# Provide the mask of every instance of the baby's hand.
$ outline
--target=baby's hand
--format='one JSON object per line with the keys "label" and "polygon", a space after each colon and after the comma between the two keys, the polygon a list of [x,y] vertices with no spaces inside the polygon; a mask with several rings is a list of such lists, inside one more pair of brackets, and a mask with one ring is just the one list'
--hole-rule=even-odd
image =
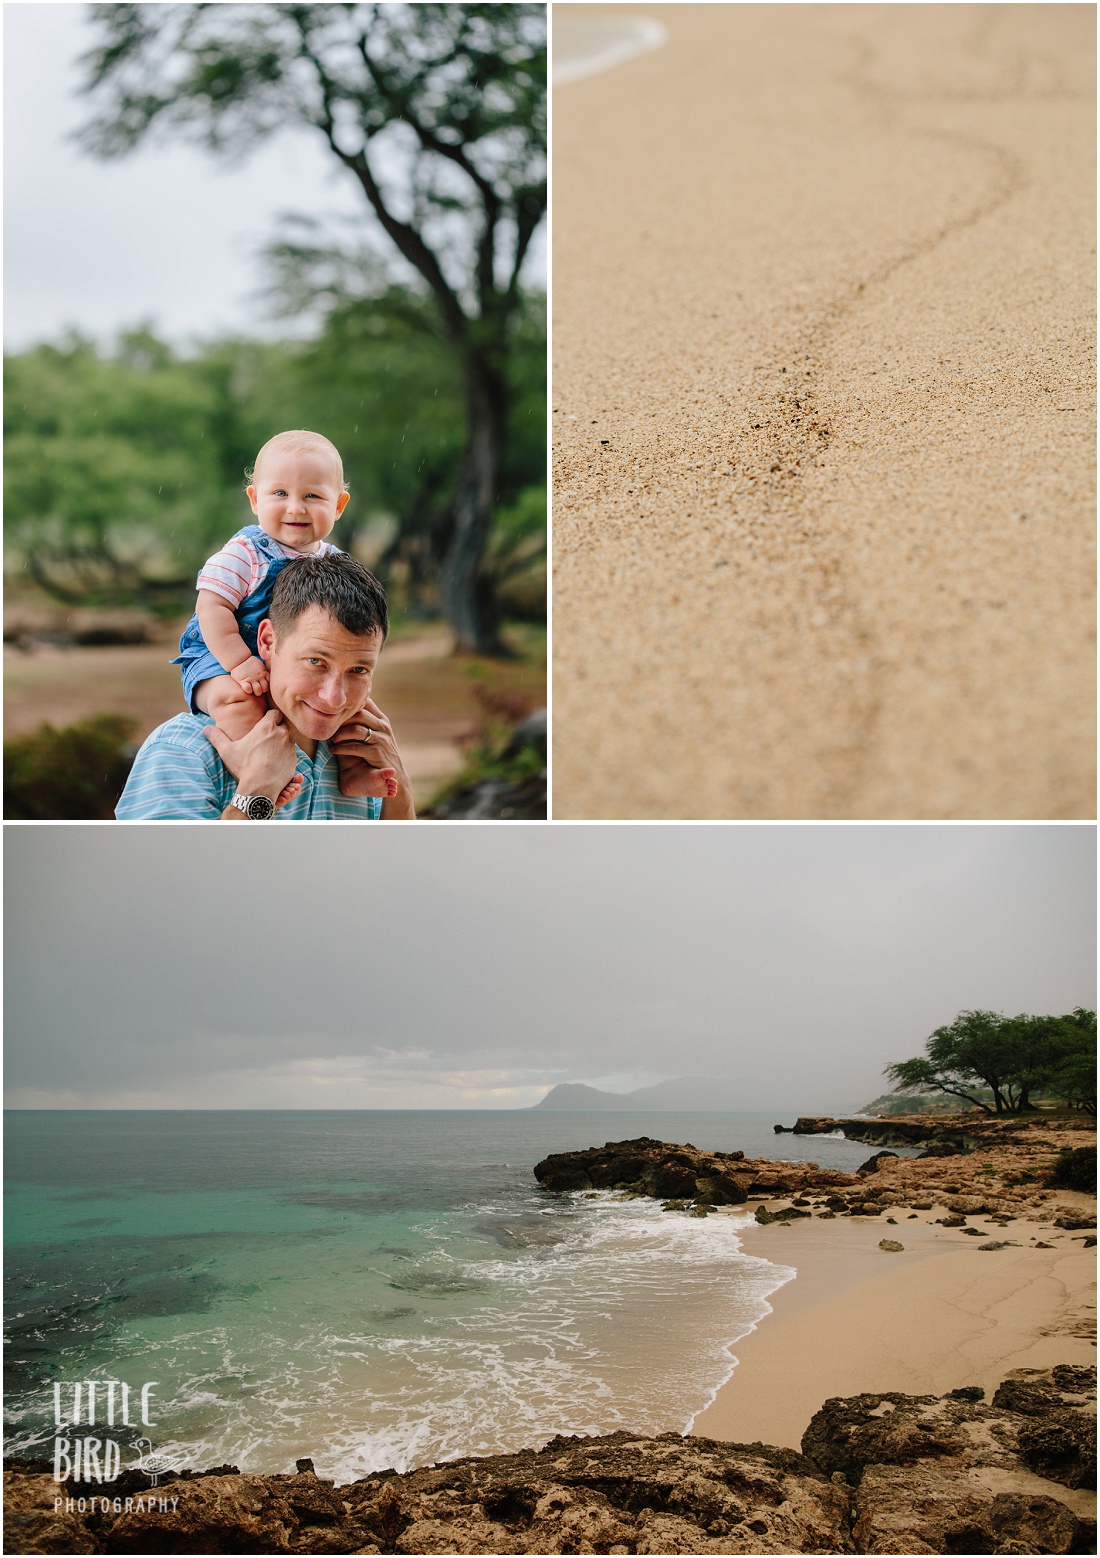
{"label": "baby's hand", "polygon": [[260,695],[268,690],[269,682],[266,668],[261,660],[255,656],[250,656],[229,673],[242,689],[252,695]]}

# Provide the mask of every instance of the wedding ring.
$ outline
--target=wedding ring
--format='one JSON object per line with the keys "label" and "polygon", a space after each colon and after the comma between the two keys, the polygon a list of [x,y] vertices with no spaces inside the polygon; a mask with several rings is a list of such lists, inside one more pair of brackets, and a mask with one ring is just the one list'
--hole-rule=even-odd
{"label": "wedding ring", "polygon": [[370,727],[365,727],[366,734],[362,738],[363,744],[370,743],[373,739],[376,731]]}

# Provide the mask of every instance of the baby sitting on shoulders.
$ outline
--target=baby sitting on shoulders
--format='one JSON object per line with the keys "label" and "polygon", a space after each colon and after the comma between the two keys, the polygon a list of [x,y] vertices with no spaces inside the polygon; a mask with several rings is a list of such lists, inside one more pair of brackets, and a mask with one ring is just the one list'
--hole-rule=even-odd
{"label": "baby sitting on shoulders", "polygon": [[[197,610],[181,636],[179,657],[185,698],[191,711],[206,713],[232,740],[240,740],[259,722],[269,707],[267,669],[258,655],[257,628],[268,615],[275,581],[281,569],[298,557],[338,552],[326,539],[349,500],[340,453],[327,437],[305,430],[290,430],[274,436],[259,450],[246,492],[258,523],[242,528],[203,565],[198,577]],[[391,798],[397,790],[395,769],[375,769],[377,787],[365,792]]]}

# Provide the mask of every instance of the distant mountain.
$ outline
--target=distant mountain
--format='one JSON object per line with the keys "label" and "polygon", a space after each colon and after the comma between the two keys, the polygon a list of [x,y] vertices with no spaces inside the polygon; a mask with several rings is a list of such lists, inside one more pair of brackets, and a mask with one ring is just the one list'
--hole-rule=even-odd
{"label": "distant mountain", "polygon": [[534,1108],[559,1111],[576,1111],[731,1112],[743,1107],[737,1095],[736,1085],[729,1080],[703,1077],[687,1077],[674,1079],[626,1093],[612,1093],[583,1084],[573,1083],[556,1085]]}

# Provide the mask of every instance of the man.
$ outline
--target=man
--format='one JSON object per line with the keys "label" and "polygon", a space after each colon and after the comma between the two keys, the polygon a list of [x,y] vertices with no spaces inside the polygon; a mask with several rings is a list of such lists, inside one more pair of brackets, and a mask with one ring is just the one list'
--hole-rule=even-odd
{"label": "man", "polygon": [[[180,714],[154,730],[139,751],[115,813],[119,819],[201,819],[231,821],[413,819],[411,786],[388,720],[370,697],[371,681],[388,629],[386,602],[380,584],[354,558],[343,553],[299,558],[282,569],[274,589],[269,616],[258,627],[258,649],[269,675],[269,711],[248,734],[235,741],[201,714]],[[381,790],[390,792],[384,800],[375,799]]]}

